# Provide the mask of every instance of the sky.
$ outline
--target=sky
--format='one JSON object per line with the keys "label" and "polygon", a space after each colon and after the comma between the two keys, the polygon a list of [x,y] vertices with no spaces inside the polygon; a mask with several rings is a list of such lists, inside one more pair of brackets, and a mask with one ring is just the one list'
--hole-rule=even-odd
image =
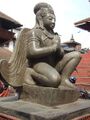
{"label": "sky", "polygon": [[19,22],[23,25],[23,27],[31,28],[34,27],[35,23],[35,16],[33,10],[34,6],[38,3],[40,2],[44,2],[48,3],[53,7],[56,17],[56,21],[55,32],[58,32],[59,35],[61,35],[61,42],[69,41],[71,38],[72,34],[73,34],[75,41],[76,41],[82,44],[82,48],[90,48],[90,32],[75,27],[74,23],[80,20],[90,17],[90,4],[89,0],[0,0],[0,11],[4,13],[13,18]]}

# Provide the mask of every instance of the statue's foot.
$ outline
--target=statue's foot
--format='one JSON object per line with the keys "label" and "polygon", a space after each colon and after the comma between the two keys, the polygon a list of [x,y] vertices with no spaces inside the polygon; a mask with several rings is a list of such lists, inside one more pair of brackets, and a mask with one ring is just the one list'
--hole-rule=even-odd
{"label": "statue's foot", "polygon": [[76,88],[75,84],[72,84],[67,78],[66,80],[62,80],[61,84],[59,84],[65,87],[72,88],[76,89]]}

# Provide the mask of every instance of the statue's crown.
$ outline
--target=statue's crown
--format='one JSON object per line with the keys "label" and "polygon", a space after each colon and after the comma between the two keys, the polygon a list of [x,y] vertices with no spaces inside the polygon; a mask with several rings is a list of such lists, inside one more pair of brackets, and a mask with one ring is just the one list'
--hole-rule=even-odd
{"label": "statue's crown", "polygon": [[50,12],[50,10],[53,11],[53,9],[49,4],[45,3],[40,3],[36,4],[36,6],[34,8],[34,13],[36,14],[40,9],[45,8],[47,8]]}

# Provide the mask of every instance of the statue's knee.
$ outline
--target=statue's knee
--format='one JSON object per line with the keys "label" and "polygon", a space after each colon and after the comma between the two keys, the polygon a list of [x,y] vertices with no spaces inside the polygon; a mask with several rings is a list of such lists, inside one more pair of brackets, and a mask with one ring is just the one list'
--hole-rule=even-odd
{"label": "statue's knee", "polygon": [[74,55],[74,58],[81,59],[82,57],[81,58],[81,53],[80,52],[76,52],[72,55]]}
{"label": "statue's knee", "polygon": [[58,87],[60,85],[61,79],[60,75],[53,74],[51,78],[52,82],[52,86],[54,87]]}

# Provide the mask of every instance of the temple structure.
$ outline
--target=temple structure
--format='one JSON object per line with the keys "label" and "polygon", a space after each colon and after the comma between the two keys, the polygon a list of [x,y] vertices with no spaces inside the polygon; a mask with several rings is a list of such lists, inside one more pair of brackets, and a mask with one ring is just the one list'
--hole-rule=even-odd
{"label": "temple structure", "polygon": [[[0,13],[0,59],[4,59],[9,60],[10,57],[12,53],[8,48],[9,46],[9,44],[12,40],[13,45],[15,43],[16,37],[15,39],[15,34],[14,30],[19,29],[21,28],[19,27],[23,26],[18,22],[12,18],[1,12]],[[3,96],[1,97],[6,96],[7,96],[9,95],[5,93],[8,91],[8,87],[7,89],[4,93],[3,91],[3,95],[0,91],[0,97]],[[0,85],[0,90],[1,90],[1,86]],[[0,84],[2,83],[0,80]]]}
{"label": "temple structure", "polygon": [[86,30],[90,32],[90,17],[85,19],[84,19],[74,23],[76,27],[80,28],[84,30]]}
{"label": "temple structure", "polygon": [[0,46],[4,46],[2,45],[7,44],[11,41],[14,41],[15,40],[14,36],[15,32],[14,34],[13,30],[18,28],[22,26],[21,24],[12,18],[8,16],[1,12],[0,13]]}
{"label": "temple structure", "polygon": [[16,29],[20,29],[20,28],[22,25],[18,22],[12,18],[8,16],[2,12],[0,12],[0,60],[1,58],[6,59],[4,58],[9,59],[10,55],[11,55],[11,51],[8,50],[2,47],[8,47],[10,42],[12,41],[14,45],[14,43],[16,38],[15,39],[15,34],[14,30]]}
{"label": "temple structure", "polygon": [[[75,75],[77,77],[77,81],[76,84],[82,88],[86,88],[85,89],[90,91],[90,50],[89,50],[84,54],[82,54],[82,59],[77,68],[77,73],[76,71],[72,74]],[[85,19],[84,19],[74,23],[75,26],[79,28],[87,31],[90,32],[90,17]]]}
{"label": "temple structure", "polygon": [[66,44],[69,48],[73,48],[72,47],[76,49],[74,50],[80,51],[81,49],[81,43],[80,43],[76,41],[75,40],[73,35],[72,33],[71,39],[68,41],[64,42],[64,44]]}

